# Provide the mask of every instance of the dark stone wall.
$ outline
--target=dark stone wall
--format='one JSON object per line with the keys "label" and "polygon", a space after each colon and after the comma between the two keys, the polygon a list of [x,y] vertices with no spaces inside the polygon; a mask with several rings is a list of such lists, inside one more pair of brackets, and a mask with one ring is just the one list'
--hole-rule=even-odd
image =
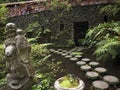
{"label": "dark stone wall", "polygon": [[[20,28],[21,28],[25,29],[28,25],[30,23],[37,21],[42,25],[51,30],[53,32],[49,35],[54,36],[60,32],[59,26],[60,24],[64,24],[65,28],[66,32],[67,31],[66,35],[61,36],[58,40],[51,40],[47,42],[65,43],[67,40],[75,38],[74,37],[74,22],[88,21],[89,25],[89,28],[97,25],[100,23],[103,23],[104,21],[103,19],[104,15],[100,15],[99,11],[101,7],[105,6],[103,5],[95,5],[81,6],[77,5],[73,7],[68,11],[61,10],[49,11],[51,10],[40,12],[35,14],[31,14],[22,16],[18,16],[11,18],[9,18],[9,22],[13,22],[17,24],[16,25]],[[110,18],[107,19],[111,20]]]}

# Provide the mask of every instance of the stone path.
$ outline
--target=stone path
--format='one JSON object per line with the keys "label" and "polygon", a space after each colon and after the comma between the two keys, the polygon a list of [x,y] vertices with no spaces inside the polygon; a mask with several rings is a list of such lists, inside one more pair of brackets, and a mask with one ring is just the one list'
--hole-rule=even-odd
{"label": "stone path", "polygon": [[[119,90],[120,87],[118,87],[119,82],[120,82],[118,78],[112,75],[110,75],[107,73],[107,69],[101,66],[99,62],[93,61],[91,61],[91,59],[87,57],[84,56],[83,58],[82,55],[74,55],[73,52],[79,52],[83,50],[85,48],[81,47],[76,47],[78,48],[74,48],[70,50],[56,49],[58,50],[50,49],[50,52],[57,55],[57,57],[62,57],[64,61],[65,65],[66,63],[66,67],[68,70],[68,72],[73,73],[71,72],[76,70],[74,70],[74,66],[77,70],[80,70],[76,73],[73,74],[78,75],[79,75],[79,76],[82,80],[82,77],[86,77],[85,78],[83,81],[85,80],[86,81],[85,84],[88,83],[89,83],[89,85],[88,87],[86,84],[87,89],[86,87],[85,90],[90,90],[96,89],[103,90]],[[89,87],[89,89],[87,88]]]}

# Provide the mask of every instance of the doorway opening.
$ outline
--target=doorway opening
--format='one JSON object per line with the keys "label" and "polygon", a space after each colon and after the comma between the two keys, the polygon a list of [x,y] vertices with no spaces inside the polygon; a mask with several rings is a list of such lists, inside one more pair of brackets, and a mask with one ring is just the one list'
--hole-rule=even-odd
{"label": "doorway opening", "polygon": [[85,37],[86,31],[87,31],[89,26],[88,21],[84,21],[80,22],[74,22],[74,41],[76,46],[79,46],[80,45],[79,42],[80,39],[84,39]]}

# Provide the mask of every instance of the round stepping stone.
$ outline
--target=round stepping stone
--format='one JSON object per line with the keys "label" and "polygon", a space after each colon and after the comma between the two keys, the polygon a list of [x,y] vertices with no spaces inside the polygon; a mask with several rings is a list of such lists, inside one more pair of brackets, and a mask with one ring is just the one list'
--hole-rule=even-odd
{"label": "round stepping stone", "polygon": [[72,56],[70,55],[66,55],[65,58],[72,58]]}
{"label": "round stepping stone", "polygon": [[88,58],[85,58],[81,59],[82,61],[89,62],[91,60]]}
{"label": "round stepping stone", "polygon": [[59,52],[63,51],[61,50],[63,49],[58,49]]}
{"label": "round stepping stone", "polygon": [[104,80],[110,84],[115,85],[119,83],[119,79],[116,77],[111,75],[107,75],[103,77],[103,81]]}
{"label": "round stepping stone", "polygon": [[54,51],[54,53],[58,53],[60,51]]}
{"label": "round stepping stone", "polygon": [[87,63],[83,61],[79,61],[75,63],[79,66],[81,66],[86,64]]}
{"label": "round stepping stone", "polygon": [[76,58],[82,58],[82,56],[80,55],[75,55]]}
{"label": "round stepping stone", "polygon": [[100,75],[96,72],[92,71],[89,71],[86,73],[86,77],[90,79],[97,79],[99,76]]}
{"label": "round stepping stone", "polygon": [[80,70],[87,71],[91,70],[91,66],[87,65],[84,65],[80,67],[82,69]]}
{"label": "round stepping stone", "polygon": [[92,84],[94,89],[97,90],[108,90],[109,86],[108,83],[104,82],[106,81],[96,80],[98,81],[94,81]]}
{"label": "round stepping stone", "polygon": [[97,62],[90,62],[89,65],[93,67],[95,67],[99,65],[99,63]]}
{"label": "round stepping stone", "polygon": [[49,49],[50,52],[54,52],[56,50],[52,49]]}
{"label": "round stepping stone", "polygon": [[61,51],[64,53],[69,52],[66,50]]}
{"label": "round stepping stone", "polygon": [[73,57],[69,59],[71,60],[69,61],[78,61],[78,58]]}
{"label": "round stepping stone", "polygon": [[67,53],[63,53],[60,55],[65,56],[67,55]]}
{"label": "round stepping stone", "polygon": [[64,53],[61,52],[56,53],[60,55]]}
{"label": "round stepping stone", "polygon": [[107,70],[106,69],[101,67],[97,67],[96,69],[95,67],[95,71],[99,73],[99,74],[103,74],[107,72]]}
{"label": "round stepping stone", "polygon": [[120,88],[115,89],[118,90],[120,90]]}

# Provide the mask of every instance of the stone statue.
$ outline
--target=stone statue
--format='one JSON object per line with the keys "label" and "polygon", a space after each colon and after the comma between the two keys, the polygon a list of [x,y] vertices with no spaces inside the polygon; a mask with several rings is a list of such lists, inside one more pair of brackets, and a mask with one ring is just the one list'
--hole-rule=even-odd
{"label": "stone statue", "polygon": [[30,63],[30,58],[31,46],[28,42],[26,38],[25,38],[23,34],[22,36],[22,31],[21,29],[17,29],[16,25],[13,23],[8,23],[6,26],[6,38],[4,46],[5,50],[4,60],[6,61],[6,65],[8,73],[6,77],[7,77],[7,90],[30,90],[30,89],[33,84],[34,69]]}

